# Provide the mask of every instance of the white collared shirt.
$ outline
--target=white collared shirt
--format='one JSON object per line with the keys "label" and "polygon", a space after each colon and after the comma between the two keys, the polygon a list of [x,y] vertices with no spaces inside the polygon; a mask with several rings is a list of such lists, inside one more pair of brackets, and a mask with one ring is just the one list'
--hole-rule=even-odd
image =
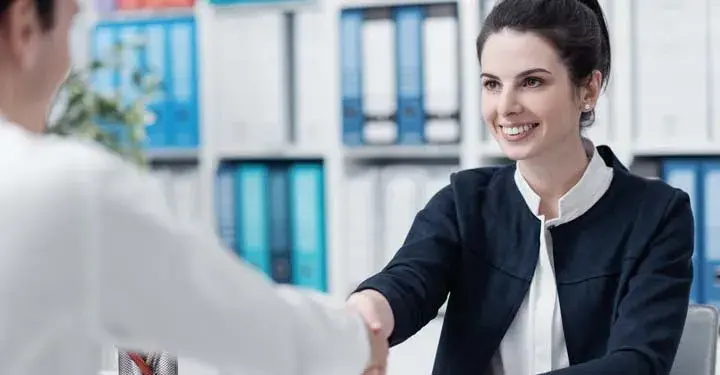
{"label": "white collared shirt", "polygon": [[613,175],[613,169],[606,166],[590,141],[584,140],[585,147],[590,157],[590,162],[579,182],[560,199],[557,218],[546,220],[544,216],[539,214],[540,197],[536,194],[516,169],[515,181],[529,208],[540,220],[542,228],[539,240],[540,244],[538,261],[529,290],[502,342],[491,366],[492,375],[534,375],[570,366],[565,340],[554,270],[552,239],[548,228],[574,220],[589,210],[609,188]]}
{"label": "white collared shirt", "polygon": [[137,351],[160,350],[177,353],[183,358],[197,359],[225,374],[310,375],[357,375],[363,372],[370,354],[366,328],[360,316],[348,311],[343,300],[334,301],[311,291],[272,284],[265,276],[240,261],[222,246],[214,231],[180,219],[167,207],[161,188],[149,176],[112,155],[98,145],[31,133],[20,127],[0,120],[0,307],[0,375],[88,375],[100,372],[103,346],[112,345]]}

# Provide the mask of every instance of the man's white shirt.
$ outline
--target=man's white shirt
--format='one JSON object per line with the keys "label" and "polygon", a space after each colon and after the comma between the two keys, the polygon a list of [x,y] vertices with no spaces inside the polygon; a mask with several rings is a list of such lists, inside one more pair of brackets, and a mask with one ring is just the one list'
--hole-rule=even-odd
{"label": "man's white shirt", "polygon": [[369,359],[367,333],[360,317],[348,312],[342,301],[331,300],[316,293],[277,285],[235,258],[211,229],[178,219],[168,208],[162,191],[150,176],[95,144],[32,133],[5,121],[0,121],[0,307],[0,374],[27,375],[96,375],[101,368],[102,351],[108,344],[131,350],[162,350],[193,358],[231,373],[247,375],[359,375]]}

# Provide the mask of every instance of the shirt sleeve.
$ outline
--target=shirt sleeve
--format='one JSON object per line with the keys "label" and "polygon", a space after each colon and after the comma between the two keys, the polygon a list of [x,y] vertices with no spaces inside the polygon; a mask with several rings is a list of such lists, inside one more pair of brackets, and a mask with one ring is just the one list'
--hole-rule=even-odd
{"label": "shirt sleeve", "polygon": [[209,227],[178,220],[166,206],[163,192],[148,175],[124,163],[116,161],[101,169],[94,209],[87,228],[94,237],[86,257],[90,271],[88,301],[92,330],[99,339],[128,350],[164,350],[184,357],[197,359],[220,369],[245,374],[290,375],[361,374],[366,367],[370,354],[367,333],[362,319],[348,310],[342,300],[331,299],[323,294],[272,283],[267,277],[241,261],[221,244],[216,234]]}
{"label": "shirt sleeve", "polygon": [[553,375],[614,374],[621,375],[666,375],[670,373],[682,334],[689,305],[689,297],[693,274],[692,257],[694,245],[694,223],[688,194],[677,190],[668,206],[661,222],[636,265],[636,271],[629,281],[624,296],[620,302],[610,331],[607,354],[601,358],[547,373]]}

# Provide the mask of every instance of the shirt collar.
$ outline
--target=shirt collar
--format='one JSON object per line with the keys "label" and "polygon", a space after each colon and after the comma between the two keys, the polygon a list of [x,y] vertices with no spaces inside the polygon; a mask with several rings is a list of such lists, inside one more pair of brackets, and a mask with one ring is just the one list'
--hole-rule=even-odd
{"label": "shirt collar", "polygon": [[[578,183],[574,186],[559,200],[558,217],[552,221],[557,225],[571,221],[588,211],[604,194],[608,189],[612,180],[614,170],[606,165],[590,140],[583,138],[583,145],[590,159],[589,164]],[[515,182],[525,201],[532,213],[539,217],[539,213],[540,197],[536,194],[523,177],[517,168],[514,175]]]}

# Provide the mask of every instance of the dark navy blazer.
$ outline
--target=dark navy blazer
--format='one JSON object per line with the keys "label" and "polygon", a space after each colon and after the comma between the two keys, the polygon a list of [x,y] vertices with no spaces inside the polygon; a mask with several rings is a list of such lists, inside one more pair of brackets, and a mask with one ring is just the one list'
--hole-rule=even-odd
{"label": "dark navy blazer", "polygon": [[[553,241],[556,278],[570,367],[549,372],[558,375],[592,374],[667,375],[674,360],[686,317],[693,274],[692,257],[694,242],[693,219],[688,194],[663,182],[632,175],[605,145],[596,148],[607,165],[614,169],[614,176],[608,191],[590,210],[577,219],[550,229]],[[433,371],[434,375],[483,375],[528,291],[538,258],[540,229],[539,220],[527,207],[513,179],[514,165],[473,169],[454,174],[449,185],[436,194],[417,215],[404,244],[385,268],[362,283],[356,290],[375,289],[389,300],[395,319],[395,327],[390,338],[390,345],[397,345],[416,333],[435,317],[447,298],[448,303]]]}

